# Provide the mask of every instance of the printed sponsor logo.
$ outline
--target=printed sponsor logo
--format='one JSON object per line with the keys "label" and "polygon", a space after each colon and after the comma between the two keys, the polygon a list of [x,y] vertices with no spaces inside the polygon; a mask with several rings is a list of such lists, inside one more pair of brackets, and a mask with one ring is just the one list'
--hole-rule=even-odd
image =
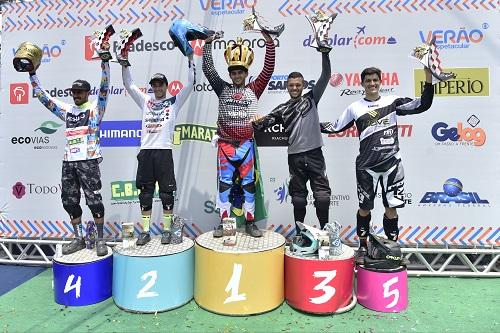
{"label": "printed sponsor logo", "polygon": [[[486,131],[482,128],[478,126],[480,122],[479,118],[473,115],[467,119],[467,123],[465,125],[459,121],[454,127],[445,122],[439,122],[433,125],[431,132],[432,136],[436,141],[436,145],[449,146],[470,146],[479,147],[484,145],[486,141]],[[470,125],[470,128],[466,125]]]}
{"label": "printed sponsor logo", "polygon": [[257,4],[257,0],[199,0],[200,7],[204,11],[211,12],[209,13],[213,16],[225,15],[244,14],[245,10],[249,10]]}
{"label": "printed sponsor logo", "polygon": [[490,201],[481,196],[476,192],[467,192],[463,191],[463,184],[458,178],[449,178],[443,183],[443,192],[426,192],[420,201],[419,206],[441,206],[454,207],[458,206],[465,207],[490,207]]}
{"label": "printed sponsor logo", "polygon": [[[474,96],[489,96],[490,92],[489,73],[489,68],[445,68],[444,72],[453,72],[458,76],[454,79],[434,84],[434,97],[451,97]],[[425,82],[425,74],[423,69],[414,69],[415,91],[415,96],[421,96]]]}
{"label": "printed sponsor logo", "polygon": [[[356,125],[353,125],[353,126],[341,132],[333,134],[329,134],[328,137],[334,138],[359,137],[359,134]],[[413,128],[414,125],[408,124],[398,124],[398,129],[399,137],[411,137]],[[384,132],[384,134],[388,135],[392,135],[392,133],[388,132]],[[392,131],[392,129],[390,129],[386,131]]]}
{"label": "printed sponsor logo", "polygon": [[[367,47],[393,45],[397,43],[396,39],[393,36],[377,34],[366,33],[366,26],[356,27],[355,34],[343,35],[337,32],[327,39],[327,44],[333,48],[342,47],[352,47],[355,49]],[[313,36],[309,35],[303,42],[303,47],[309,47],[313,40]]]}
{"label": "printed sponsor logo", "polygon": [[288,146],[288,136],[285,132],[285,128],[283,124],[276,124],[268,128],[263,131],[255,131],[254,134],[257,146]]}
{"label": "printed sponsor logo", "polygon": [[[348,73],[333,73],[329,80],[330,85],[335,88],[340,89],[340,96],[351,96],[355,95],[360,96],[364,96],[365,92],[361,85],[362,82],[360,73],[355,73],[352,72]],[[397,72],[382,72],[381,77],[381,83],[380,94],[391,94],[395,92],[395,87],[400,85],[400,81]]]}
{"label": "printed sponsor logo", "polygon": [[179,124],[175,126],[173,141],[173,145],[180,145],[184,140],[207,142],[205,143],[210,143],[212,139],[216,132],[217,128],[215,127],[193,124]]}
{"label": "printed sponsor logo", "polygon": [[29,84],[27,83],[13,83],[11,84],[10,85],[10,104],[28,104],[29,102]]}
{"label": "printed sponsor logo", "polygon": [[42,133],[46,135],[16,136],[11,138],[11,144],[16,145],[23,145],[32,146],[36,150],[46,150],[48,149],[53,150],[58,148],[58,145],[53,144],[50,136],[56,132],[62,125],[52,121],[44,121],[39,127],[34,130],[35,134]]}
{"label": "printed sponsor logo", "polygon": [[26,194],[33,195],[58,195],[61,191],[61,184],[53,185],[42,184],[28,183],[25,186],[22,181],[17,181],[12,187],[12,195],[19,199],[23,198]]}
{"label": "printed sponsor logo", "polygon": [[488,23],[483,23],[481,27],[470,28],[460,27],[457,29],[447,29],[443,28],[432,30],[419,30],[419,36],[422,43],[425,43],[435,37],[435,41],[437,49],[464,49],[482,43],[484,38],[484,30],[486,30],[490,27]]}
{"label": "printed sponsor logo", "polygon": [[[41,47],[42,51],[42,56],[41,63],[48,63],[55,59],[60,57],[63,54],[63,50],[66,44],[66,40],[62,40],[57,43],[53,44],[45,44]],[[12,47],[12,53],[14,57],[17,50],[17,49],[13,48]]]}

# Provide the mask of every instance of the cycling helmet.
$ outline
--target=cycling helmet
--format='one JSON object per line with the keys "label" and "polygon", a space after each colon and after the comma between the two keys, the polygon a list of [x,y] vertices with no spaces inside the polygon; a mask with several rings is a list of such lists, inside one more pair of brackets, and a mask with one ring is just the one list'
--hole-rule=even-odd
{"label": "cycling helmet", "polygon": [[397,242],[384,238],[370,234],[369,237],[368,248],[368,252],[365,257],[364,264],[366,268],[370,268],[374,269],[385,270],[396,269],[403,265],[403,258],[400,246]]}
{"label": "cycling helmet", "polygon": [[319,236],[324,233],[321,230],[305,224],[300,222],[296,222],[300,230],[297,236],[295,236],[290,245],[290,249],[293,254],[303,256],[308,256],[315,255],[318,251],[320,244]]}

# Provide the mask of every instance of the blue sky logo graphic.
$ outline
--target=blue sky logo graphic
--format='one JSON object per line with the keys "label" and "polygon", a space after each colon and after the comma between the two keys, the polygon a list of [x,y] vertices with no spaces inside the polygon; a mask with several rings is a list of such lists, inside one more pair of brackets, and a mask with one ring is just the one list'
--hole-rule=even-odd
{"label": "blue sky logo graphic", "polygon": [[287,201],[288,193],[288,187],[287,182],[283,181],[282,184],[272,191],[275,193],[275,200],[279,202],[281,204]]}
{"label": "blue sky logo graphic", "polygon": [[100,141],[102,147],[136,147],[140,146],[142,124],[142,120],[132,120],[130,121],[102,121],[100,129]]}
{"label": "blue sky logo graphic", "polygon": [[455,178],[449,178],[443,183],[443,192],[426,192],[420,201],[420,204],[424,205],[429,204],[443,204],[482,205],[489,205],[490,203],[487,199],[481,198],[477,192],[467,192],[463,191],[463,184],[459,179]]}

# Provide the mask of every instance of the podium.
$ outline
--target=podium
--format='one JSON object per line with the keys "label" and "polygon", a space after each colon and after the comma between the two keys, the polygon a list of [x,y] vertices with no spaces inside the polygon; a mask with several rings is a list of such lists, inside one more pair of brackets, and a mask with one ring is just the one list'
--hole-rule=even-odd
{"label": "podium", "polygon": [[384,271],[369,269],[362,265],[358,265],[357,270],[357,291],[358,303],[371,310],[382,312],[400,312],[406,309],[408,305],[408,292],[407,271],[405,266],[401,266],[396,269]]}
{"label": "podium", "polygon": [[223,246],[221,238],[214,238],[212,231],[200,235],[195,242],[195,285],[194,298],[199,306],[209,311],[220,314],[237,316],[263,313],[277,308],[284,301],[284,250],[285,238],[280,234],[270,231],[263,231],[263,236],[257,238],[238,232],[236,246]]}
{"label": "podium", "polygon": [[112,285],[113,269],[112,250],[108,246],[108,255],[101,257],[97,257],[95,249],[83,249],[72,254],[53,257],[54,297],[56,303],[67,306],[84,306],[98,303],[112,296]]}
{"label": "podium", "polygon": [[193,297],[194,267],[194,243],[191,239],[184,237],[181,244],[171,245],[162,245],[159,237],[153,237],[147,245],[124,249],[121,244],[114,247],[113,252],[113,300],[118,307],[126,311],[141,313],[152,313],[170,310],[181,306],[189,302]]}
{"label": "podium", "polygon": [[285,255],[285,298],[287,303],[292,307],[300,311],[317,314],[324,314],[341,313],[351,310],[357,302],[356,297],[353,293],[354,273],[354,250],[346,245],[342,245],[344,253],[340,256],[326,260],[321,260],[316,257],[307,257],[295,255],[287,249]]}

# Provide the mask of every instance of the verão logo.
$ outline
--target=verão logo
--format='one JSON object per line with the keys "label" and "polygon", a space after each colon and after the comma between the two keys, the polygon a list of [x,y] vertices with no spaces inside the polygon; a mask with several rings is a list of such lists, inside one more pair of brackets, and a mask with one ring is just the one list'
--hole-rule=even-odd
{"label": "ver\u00e3o logo", "polygon": [[98,60],[99,58],[95,45],[93,42],[93,36],[85,36],[84,42],[85,46],[85,53],[84,55],[86,60]]}
{"label": "ver\u00e3o logo", "polygon": [[10,103],[13,104],[28,104],[29,98],[29,87],[28,83],[14,83],[10,84]]}
{"label": "ver\u00e3o logo", "polygon": [[173,96],[177,95],[182,89],[183,88],[183,84],[179,81],[175,80],[177,81],[171,81],[168,87],[168,89],[169,93]]}

